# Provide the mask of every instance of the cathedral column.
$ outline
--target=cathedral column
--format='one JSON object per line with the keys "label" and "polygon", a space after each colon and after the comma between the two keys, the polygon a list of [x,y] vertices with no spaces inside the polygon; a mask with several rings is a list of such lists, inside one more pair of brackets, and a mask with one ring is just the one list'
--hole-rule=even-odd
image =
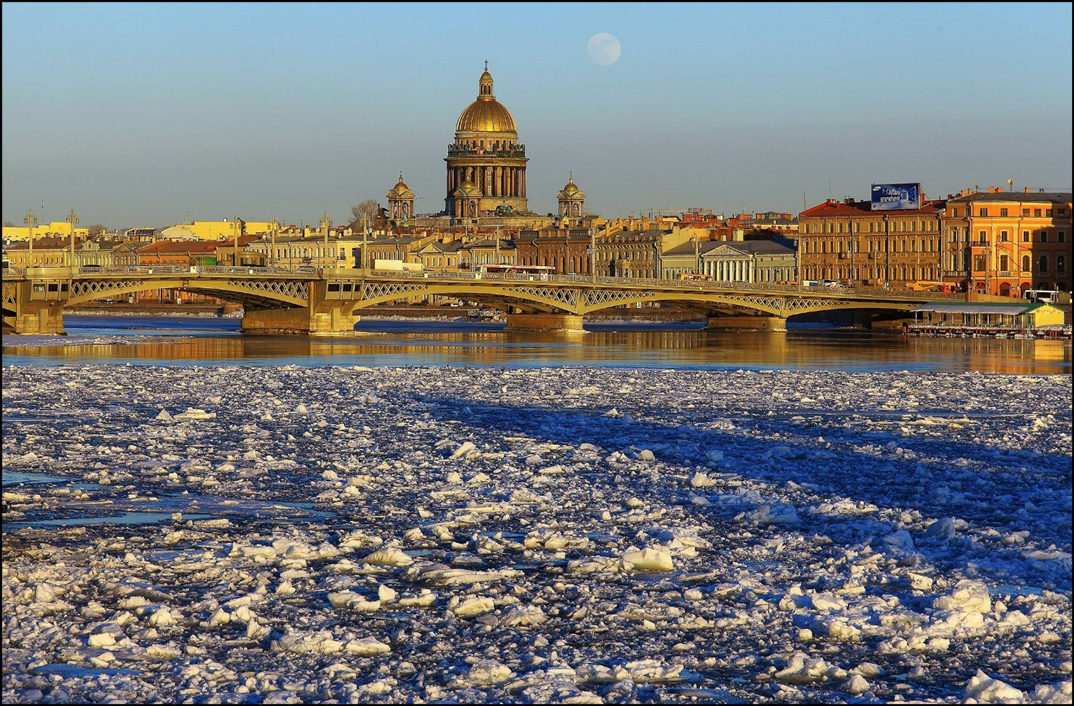
{"label": "cathedral column", "polygon": [[502,195],[502,171],[500,167],[496,167],[494,174],[494,193],[493,195],[498,197]]}

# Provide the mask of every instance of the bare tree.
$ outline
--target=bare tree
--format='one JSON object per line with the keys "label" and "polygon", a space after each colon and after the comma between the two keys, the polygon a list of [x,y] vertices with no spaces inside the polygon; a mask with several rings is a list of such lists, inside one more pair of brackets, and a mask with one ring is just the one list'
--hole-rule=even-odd
{"label": "bare tree", "polygon": [[10,221],[6,221],[3,223],[3,227],[14,227],[14,224]]}
{"label": "bare tree", "polygon": [[91,237],[95,237],[101,235],[105,232],[105,227],[101,224],[94,224],[88,227],[88,235]]}
{"label": "bare tree", "polygon": [[381,213],[381,209],[377,201],[372,199],[367,199],[356,205],[351,207],[351,211],[353,218],[349,226],[356,231],[360,229],[365,225],[372,227]]}

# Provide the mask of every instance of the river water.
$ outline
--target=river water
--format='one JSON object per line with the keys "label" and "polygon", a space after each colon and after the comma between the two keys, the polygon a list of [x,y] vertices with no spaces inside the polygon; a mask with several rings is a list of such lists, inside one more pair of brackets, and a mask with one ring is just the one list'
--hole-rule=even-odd
{"label": "river water", "polygon": [[253,365],[480,366],[516,368],[567,366],[696,369],[842,370],[850,373],[894,370],[1023,374],[1071,374],[1070,341],[907,337],[901,335],[800,328],[785,333],[705,331],[699,323],[587,323],[587,333],[503,332],[503,324],[440,320],[363,320],[354,334],[329,337],[252,336],[240,334],[238,318],[66,316],[67,336],[4,336],[3,361],[5,365],[51,365],[77,363],[103,363],[163,365]]}

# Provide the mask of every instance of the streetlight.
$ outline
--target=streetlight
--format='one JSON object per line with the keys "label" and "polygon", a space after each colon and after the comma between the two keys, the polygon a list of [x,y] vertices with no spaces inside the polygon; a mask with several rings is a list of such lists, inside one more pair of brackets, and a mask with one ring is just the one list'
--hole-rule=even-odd
{"label": "streetlight", "polygon": [[239,265],[238,247],[239,233],[239,220],[238,216],[235,216],[232,224],[232,228],[234,235],[234,257],[233,266],[238,267]]}
{"label": "streetlight", "polygon": [[324,216],[320,222],[321,226],[324,230],[324,249],[322,259],[322,267],[327,263],[328,247],[328,232],[332,225],[332,220],[327,215],[327,211],[325,211]]}
{"label": "streetlight", "polygon": [[367,274],[367,266],[368,262],[367,253],[368,227],[368,216],[363,213],[363,235],[362,258],[362,264],[363,276]]}
{"label": "streetlight", "polygon": [[24,216],[24,221],[28,226],[28,257],[27,266],[28,268],[33,266],[33,243],[34,229],[38,222],[37,217],[33,214],[32,207],[25,218]]}
{"label": "streetlight", "polygon": [[271,247],[267,264],[272,266],[274,262],[274,256],[276,244],[276,235],[279,228],[279,223],[275,216],[269,224],[271,240]]}
{"label": "streetlight", "polygon": [[590,251],[591,271],[592,282],[595,284],[597,280],[595,261],[595,234],[596,228],[595,224],[592,220],[589,228],[591,241]]}
{"label": "streetlight", "polygon": [[71,229],[70,240],[70,267],[74,269],[75,263],[75,226],[80,222],[72,207],[71,212],[66,220],[70,223]]}

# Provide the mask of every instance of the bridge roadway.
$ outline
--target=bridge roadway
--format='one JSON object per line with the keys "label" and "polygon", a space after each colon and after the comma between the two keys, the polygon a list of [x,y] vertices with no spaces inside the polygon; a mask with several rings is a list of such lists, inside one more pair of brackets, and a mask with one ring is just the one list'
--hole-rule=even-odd
{"label": "bridge roadway", "polygon": [[97,300],[128,296],[138,292],[171,289],[205,294],[244,305],[243,331],[269,333],[336,334],[352,330],[363,309],[374,305],[433,296],[454,297],[508,312],[508,330],[581,330],[585,314],[607,308],[668,302],[706,312],[712,327],[782,330],[789,317],[815,312],[852,311],[858,323],[904,318],[907,312],[923,302],[939,300],[966,301],[966,295],[881,289],[818,288],[764,283],[732,283],[602,277],[575,275],[485,274],[468,272],[432,272],[415,273],[337,268],[223,267],[142,266],[119,268],[56,268],[6,269],[3,274],[3,321],[5,331],[20,333],[63,333],[63,308]]}

